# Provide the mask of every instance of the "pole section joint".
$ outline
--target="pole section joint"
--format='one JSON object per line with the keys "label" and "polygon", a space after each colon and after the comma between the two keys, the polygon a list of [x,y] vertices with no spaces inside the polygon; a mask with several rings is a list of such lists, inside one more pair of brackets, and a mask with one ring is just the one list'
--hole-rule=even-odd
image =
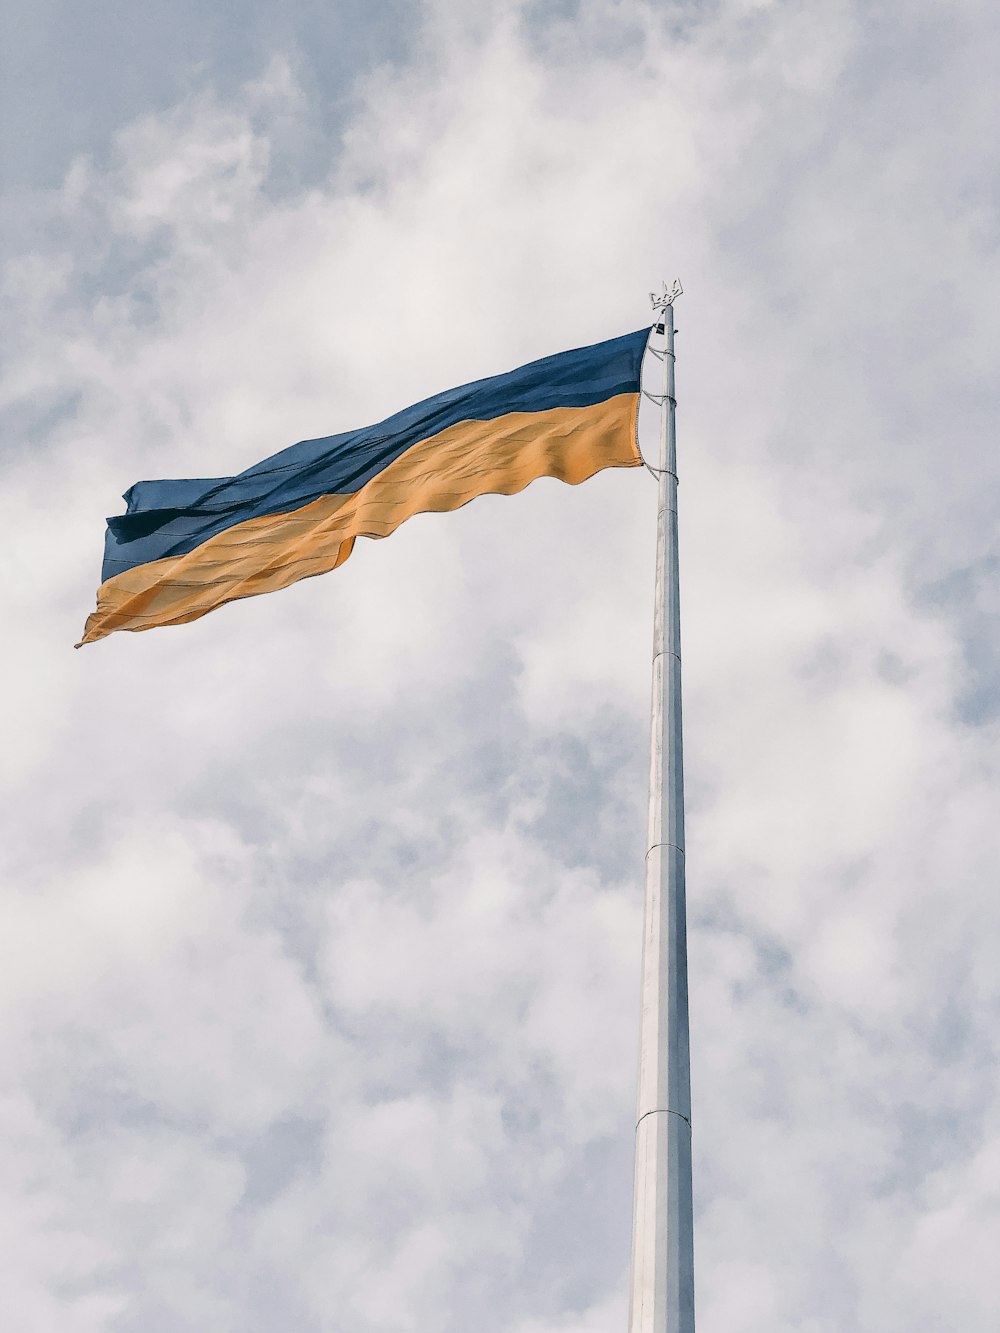
{"label": "pole section joint", "polygon": [[636,1123],[636,1130],[638,1130],[640,1124],[649,1116],[662,1114],[675,1116],[681,1120],[688,1126],[689,1130],[692,1128],[690,1118],[681,1112],[669,1108],[661,1107],[657,1107],[644,1112],[639,1118]]}

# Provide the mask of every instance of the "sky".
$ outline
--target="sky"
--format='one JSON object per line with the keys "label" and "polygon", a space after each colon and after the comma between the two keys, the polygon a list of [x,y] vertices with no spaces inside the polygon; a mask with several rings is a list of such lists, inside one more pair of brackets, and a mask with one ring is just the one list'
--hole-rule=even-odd
{"label": "sky", "polygon": [[609,471],[574,489],[553,480],[407,523],[387,542],[362,541],[344,569],[171,630],[121,635],[74,653],[99,577],[104,519],[139,478],[229,475],[296,440],[361,426],[446,387],[643,326],[651,287],[680,276],[677,353],[698,1326],[701,1333],[996,1333],[1000,1237],[1000,679],[1000,452],[996,447],[1000,243],[995,162],[1000,22],[986,1],[564,0],[120,4],[9,0],[2,46],[4,531],[0,881],[0,1290],[17,1333],[596,1333],[626,1327],[656,487],[643,470]]}

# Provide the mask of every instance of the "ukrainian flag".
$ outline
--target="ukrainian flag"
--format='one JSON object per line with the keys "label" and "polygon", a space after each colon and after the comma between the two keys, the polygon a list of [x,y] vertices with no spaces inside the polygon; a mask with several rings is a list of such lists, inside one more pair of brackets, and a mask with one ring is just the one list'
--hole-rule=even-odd
{"label": "ukrainian flag", "polygon": [[484,493],[514,494],[544,475],[576,485],[606,467],[638,465],[637,423],[641,365],[649,330],[645,329],[599,344],[554,355],[504,374],[452,389],[399,412],[376,426],[298,443],[231,478],[139,482],[126,492],[127,513],[109,519],[98,608],[88,619],[81,643],[94,642],[117,630],[138,631],[195,620],[229,601],[276,590],[338,567],[349,557],[358,536],[385,537],[418,512],[453,510]]}

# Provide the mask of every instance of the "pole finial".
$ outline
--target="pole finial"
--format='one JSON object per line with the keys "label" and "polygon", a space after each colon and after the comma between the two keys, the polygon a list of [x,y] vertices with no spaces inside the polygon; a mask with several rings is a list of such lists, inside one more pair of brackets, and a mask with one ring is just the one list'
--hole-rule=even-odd
{"label": "pole finial", "polygon": [[679,279],[674,279],[670,286],[664,280],[662,295],[650,291],[650,299],[654,311],[662,311],[673,304],[676,299],[683,293],[683,288]]}

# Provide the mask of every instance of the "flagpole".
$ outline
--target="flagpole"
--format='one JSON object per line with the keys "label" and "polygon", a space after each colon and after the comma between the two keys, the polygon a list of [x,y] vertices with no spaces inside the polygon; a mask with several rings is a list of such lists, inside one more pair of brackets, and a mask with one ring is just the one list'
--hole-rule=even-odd
{"label": "flagpole", "polygon": [[693,1218],[691,1159],[690,1071],[685,896],[680,631],[674,372],[674,301],[682,289],[677,281],[652,303],[662,316],[663,391],[661,413],[648,828],[646,866],[632,1252],[630,1286],[629,1333],[694,1333]]}

